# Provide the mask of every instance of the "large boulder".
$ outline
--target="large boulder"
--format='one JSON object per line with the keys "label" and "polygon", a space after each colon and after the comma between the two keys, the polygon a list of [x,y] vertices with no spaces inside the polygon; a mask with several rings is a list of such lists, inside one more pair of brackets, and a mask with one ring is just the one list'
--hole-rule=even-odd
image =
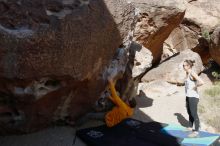
{"label": "large boulder", "polygon": [[191,4],[199,8],[200,8],[206,12],[210,15],[217,18],[220,18],[219,14],[220,12],[220,1],[214,0],[198,0],[194,1],[191,1],[190,4]]}
{"label": "large boulder", "polygon": [[188,59],[195,60],[196,63],[195,64],[193,68],[193,71],[194,69],[196,73],[200,73],[203,69],[203,65],[202,61],[200,57],[197,53],[193,52],[190,50],[186,50],[184,51],[173,57],[172,57],[158,65],[158,66],[146,73],[142,79],[141,78],[142,82],[148,82],[156,80],[164,80],[170,83],[176,84],[180,84],[180,85],[184,84],[184,80],[186,75],[185,71],[183,69],[183,64],[184,60]]}
{"label": "large boulder", "polygon": [[192,49],[193,51],[198,53],[201,57],[204,64],[208,63],[211,57],[209,51],[209,45],[210,35],[213,31],[216,26],[220,23],[220,2],[215,0],[187,0],[187,2],[186,7],[187,7],[185,15],[182,24],[172,32],[168,39],[165,42],[163,46],[164,50],[163,51],[162,60],[166,59],[167,57],[171,56],[177,52],[179,52],[188,49]]}
{"label": "large boulder", "polygon": [[195,0],[197,1],[193,1],[187,4],[187,8],[184,20],[188,24],[193,28],[196,25],[200,27],[201,31],[209,31],[214,29],[219,23],[220,16],[219,18],[220,10],[220,2],[215,0]]}
{"label": "large boulder", "polygon": [[123,77],[119,82],[119,86],[118,90],[119,90],[123,99],[132,97],[136,96],[138,84],[144,73],[150,69],[152,65],[160,61],[161,56],[163,48],[162,47],[163,43],[167,38],[174,28],[178,26],[181,22],[183,18],[185,10],[186,9],[185,4],[186,4],[184,0],[178,0],[172,1],[168,0],[164,1],[155,0],[151,1],[139,0],[126,0],[130,3],[135,7],[135,17],[133,27],[134,28],[132,42],[129,48],[129,52],[130,52],[128,64],[125,73]]}
{"label": "large boulder", "polygon": [[220,27],[217,27],[211,36],[210,49],[210,53],[212,57],[215,61],[216,62],[220,65]]}
{"label": "large boulder", "polygon": [[184,0],[178,1],[177,0],[173,1],[167,0],[163,1],[155,0],[150,1],[140,0],[128,0],[131,2],[135,5],[136,11],[137,17],[136,15],[137,21],[134,31],[134,36],[133,40],[139,43],[150,50],[152,52],[153,56],[153,63],[159,62],[162,54],[162,49],[163,43],[168,37],[173,30],[175,28],[181,23],[184,16],[186,7],[185,6],[186,4]]}
{"label": "large boulder", "polygon": [[[5,12],[1,13],[1,25],[0,29],[1,35],[1,49],[5,51],[2,52],[1,68],[0,76],[11,78],[18,78],[22,79],[43,76],[47,76],[52,74],[60,76],[67,75],[80,78],[80,80],[93,77],[98,73],[101,66],[106,65],[108,61],[118,47],[122,42],[122,38],[125,38],[128,34],[129,26],[132,22],[131,17],[133,11],[131,6],[122,1],[113,3],[108,1],[105,3],[101,0],[94,1],[91,1],[89,5],[74,8],[76,4],[73,2],[67,5],[64,0],[59,2],[51,1],[39,1],[35,3],[34,1],[22,1],[22,3],[12,2],[1,2],[2,7],[6,7]],[[41,6],[43,7],[37,11],[32,11]],[[124,15],[125,19],[115,15]],[[124,9],[122,10],[117,7],[121,5]],[[122,23],[126,24],[124,26],[120,25],[116,25]],[[96,55],[89,55],[96,51]],[[116,16],[113,19],[111,12]],[[110,53],[104,53],[106,49]],[[101,33],[105,31],[109,33]],[[104,57],[106,60],[102,61]],[[98,57],[97,56],[102,56],[102,58]],[[109,4],[108,8],[106,4]],[[116,40],[112,40],[113,37]]]}
{"label": "large boulder", "polygon": [[198,39],[198,35],[187,27],[181,24],[180,25],[180,26],[174,29],[167,39],[165,41],[163,47],[163,51],[162,60],[173,55],[178,52],[184,51],[185,50],[194,48],[199,44]]}
{"label": "large boulder", "polygon": [[180,52],[189,49],[193,50],[193,51],[198,53],[201,57],[204,64],[207,64],[210,58],[211,58],[209,52],[209,44],[208,40],[201,35],[197,31],[193,30],[190,29],[187,25],[181,24],[180,26],[173,30],[169,37],[165,40],[163,47],[163,54],[161,58],[161,62],[162,61],[178,52]]}
{"label": "large boulder", "polygon": [[35,0],[31,1],[25,0],[19,1],[14,0],[10,1],[0,1],[0,56],[1,100],[0,117],[1,129],[0,133],[21,132],[30,132],[47,126],[56,121],[62,121],[73,124],[78,117],[91,109],[92,105],[97,99],[105,88],[105,76],[102,75],[116,50],[121,44],[126,43],[133,22],[134,14],[134,9],[132,5],[123,0],[118,1],[108,0],[77,1],[73,0]]}
{"label": "large boulder", "polygon": [[187,26],[180,24],[180,26],[173,30],[169,37],[165,42],[167,44],[171,44],[173,50],[176,50],[178,52],[185,51],[183,50],[191,49],[197,46],[199,42],[198,41],[198,37],[197,33],[189,29]]}

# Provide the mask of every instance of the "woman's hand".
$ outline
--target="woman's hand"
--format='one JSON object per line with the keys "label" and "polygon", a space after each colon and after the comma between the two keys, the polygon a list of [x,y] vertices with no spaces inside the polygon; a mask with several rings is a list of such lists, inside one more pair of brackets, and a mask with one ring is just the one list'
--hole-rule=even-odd
{"label": "woman's hand", "polygon": [[192,71],[191,74],[199,83],[199,85],[198,83],[196,87],[201,86],[206,83],[196,74],[196,73]]}

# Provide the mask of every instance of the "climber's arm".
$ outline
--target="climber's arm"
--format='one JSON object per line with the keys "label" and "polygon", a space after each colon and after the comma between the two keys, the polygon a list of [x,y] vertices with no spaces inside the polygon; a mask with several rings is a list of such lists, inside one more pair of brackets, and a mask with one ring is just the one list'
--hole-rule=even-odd
{"label": "climber's arm", "polygon": [[114,102],[114,104],[118,105],[116,106],[124,107],[125,105],[125,104],[122,99],[118,96],[114,85],[116,84],[112,82],[114,81],[110,80],[109,81],[109,86],[112,96],[110,99]]}
{"label": "climber's arm", "polygon": [[112,97],[115,101],[116,98],[118,98],[116,90],[114,86],[115,86],[115,85],[112,80],[109,80],[109,86],[112,96]]}
{"label": "climber's arm", "polygon": [[110,96],[107,97],[116,105],[118,105],[115,99]]}

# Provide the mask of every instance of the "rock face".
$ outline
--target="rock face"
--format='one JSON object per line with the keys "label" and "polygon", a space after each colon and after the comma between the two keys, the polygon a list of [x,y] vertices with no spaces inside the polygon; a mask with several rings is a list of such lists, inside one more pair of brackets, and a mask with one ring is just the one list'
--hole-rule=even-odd
{"label": "rock face", "polygon": [[[128,98],[134,95],[141,78],[143,82],[151,82],[147,88],[151,86],[156,86],[159,82],[154,80],[164,80],[163,85],[168,88],[173,86],[165,82],[178,84],[182,84],[185,76],[184,72],[182,68],[182,64],[185,59],[196,59],[196,64],[195,69],[198,74],[203,68],[201,59],[197,54],[187,50],[191,49],[201,54],[206,55],[207,53],[209,34],[219,21],[219,4],[210,4],[209,7],[214,7],[215,12],[205,8],[208,1],[200,0],[187,2],[186,0],[153,0],[149,1],[143,0],[35,0],[30,1],[26,0],[12,0],[10,1],[0,1],[0,118],[0,122],[5,126],[0,126],[0,134],[26,132],[31,132],[48,126],[57,121],[72,124],[83,114],[92,109],[92,106],[99,97],[105,96],[106,86],[106,77],[110,75],[116,75],[118,78],[123,77],[118,81],[117,89],[121,94],[121,98]],[[149,71],[152,66],[160,62],[162,53],[164,59],[178,52],[182,52],[177,56],[169,59],[162,63],[157,67]],[[214,36],[212,47],[216,54],[217,52],[214,48],[218,47],[219,45]],[[143,74],[148,71],[146,75],[142,78]]]}
{"label": "rock face", "polygon": [[134,78],[139,76],[144,73],[148,69],[152,66],[152,62],[153,58],[152,53],[146,48],[135,42],[132,42],[131,46],[130,47],[130,57],[129,61],[132,62],[129,64],[132,71],[132,77]]}
{"label": "rock face", "polygon": [[104,89],[106,84],[102,74],[119,45],[125,43],[133,22],[134,14],[134,8],[129,4],[122,0],[116,2],[110,0],[106,1],[98,0],[89,1],[73,0],[60,0],[54,1],[50,0],[42,1],[44,0],[32,1],[25,0],[19,1],[14,0],[10,1],[0,1],[0,53],[1,57],[0,61],[1,93],[1,97],[0,120],[3,124],[5,129],[0,129],[2,134],[14,132],[30,132],[48,126],[53,122],[59,120],[72,123],[82,114],[88,111]]}
{"label": "rock face", "polygon": [[174,29],[168,38],[165,40],[163,50],[163,55],[167,56],[171,56],[176,53],[179,52],[189,49],[195,48],[199,43],[198,40],[198,34],[195,32],[189,29],[188,27],[181,24],[180,25],[180,26]]}
{"label": "rock face", "polygon": [[199,44],[194,48],[192,50],[200,54],[204,64],[208,63],[208,62],[211,57],[208,50],[209,50],[210,36],[210,35],[216,27],[220,22],[220,1],[212,0],[195,0],[197,1],[192,1],[188,3],[186,13],[184,19],[183,24],[187,26],[188,28],[197,33],[198,39]]}
{"label": "rock face", "polygon": [[220,18],[219,14],[220,8],[220,2],[215,0],[199,0],[191,2],[192,5],[199,7],[206,12],[214,17]]}
{"label": "rock face", "polygon": [[213,59],[220,65],[220,27],[217,27],[211,36],[210,49],[210,53]]}
{"label": "rock face", "polygon": [[189,49],[193,50],[193,51],[198,53],[201,57],[204,64],[208,63],[208,62],[211,57],[209,53],[209,43],[207,39],[200,35],[200,33],[190,29],[187,25],[181,24],[180,26],[173,30],[169,37],[168,38],[164,43],[163,48],[163,54],[161,58],[161,62],[162,61],[176,53]]}
{"label": "rock face", "polygon": [[164,62],[158,65],[159,66],[155,68],[146,73],[144,77],[141,80],[144,82],[148,82],[156,80],[164,80],[170,83],[183,85],[186,73],[183,69],[183,64],[184,60],[189,59],[195,60],[196,63],[195,64],[193,70],[194,68],[195,72],[199,73],[203,70],[203,66],[202,61],[200,57],[197,53],[195,53],[190,50],[187,50],[180,53],[180,54],[175,56]]}
{"label": "rock face", "polygon": [[[138,84],[142,76],[146,71],[150,69],[152,64],[155,64],[160,61],[161,56],[162,52],[162,47],[163,43],[167,38],[173,29],[178,26],[181,22],[183,18],[186,7],[185,6],[184,0],[166,1],[152,0],[154,1],[136,0],[126,0],[130,3],[135,7],[135,15],[133,37],[132,39],[134,43],[129,49],[130,53],[129,60],[123,79],[120,80],[121,84],[119,90],[123,98],[135,97]],[[143,50],[147,48],[149,50]],[[151,60],[153,55],[153,60]]]}
{"label": "rock face", "polygon": [[184,16],[185,12],[185,5],[184,1],[161,1],[155,0],[151,1],[137,0],[132,0],[132,1],[136,8],[136,13],[138,13],[137,17],[137,21],[134,32],[134,36],[133,40],[139,43],[150,50],[152,52],[153,56],[153,63],[157,62],[160,60],[162,53],[162,48],[164,40],[166,40],[174,28],[176,28],[181,22]]}
{"label": "rock face", "polygon": [[209,45],[210,35],[218,24],[220,23],[220,19],[219,15],[220,9],[220,2],[215,0],[207,1],[209,0],[195,0],[197,1],[192,0],[194,1],[189,1],[186,5],[187,8],[186,11],[182,24],[172,32],[168,39],[165,42],[163,46],[163,51],[162,60],[166,59],[167,57],[171,56],[177,52],[180,52],[187,49],[191,49],[195,52],[199,53],[201,57],[204,64],[207,64],[209,60],[211,57],[209,53]]}
{"label": "rock face", "polygon": [[[4,50],[2,53],[3,57],[1,61],[1,71],[0,75],[9,78],[20,78],[20,79],[51,75],[52,74],[60,76],[69,75],[83,79],[90,78],[99,72],[101,66],[105,65],[115,51],[115,49],[108,49],[108,53],[103,53],[107,46],[110,48],[116,48],[122,43],[122,38],[126,38],[129,28],[129,19],[127,22],[130,13],[126,12],[125,18],[112,18],[111,14],[108,9],[111,9],[115,14],[117,7],[115,7],[117,3],[114,5],[110,3],[108,8],[104,2],[96,0],[98,1],[93,1],[88,5],[82,6],[79,8],[74,8],[75,4],[76,3],[66,4],[64,0],[63,3],[56,3],[52,1],[48,1],[45,5],[46,8],[39,9],[39,15],[35,14],[36,12],[31,10],[44,4],[42,1],[37,1],[38,6],[32,2],[23,1],[20,5],[15,2],[13,4],[1,2],[3,6],[7,6],[9,10],[5,10],[2,20],[4,20],[0,27],[1,33],[1,46]],[[129,10],[132,12],[132,8],[123,4],[124,12],[121,9],[118,14],[119,16]],[[124,26],[120,26],[122,31],[120,33],[116,23],[128,22],[128,24]],[[100,53],[96,56],[102,56],[102,58],[92,56],[92,52]],[[20,24],[16,24],[20,21],[19,17],[28,17],[24,21],[22,18]],[[16,13],[19,9],[25,10],[18,13]],[[110,41],[113,37],[115,44]],[[11,14],[15,11],[14,15],[7,15],[7,13]],[[106,31],[110,33],[100,33]],[[107,61],[102,61],[104,57]],[[26,10],[28,14],[24,14]],[[8,23],[12,23],[13,27]],[[87,64],[88,60],[91,64]],[[15,16],[18,20],[16,22]]]}
{"label": "rock face", "polygon": [[186,14],[185,15],[184,20],[183,22],[187,24],[193,30],[201,31],[203,33],[212,31],[219,23],[220,6],[220,2],[215,0],[195,0],[197,1],[192,1],[187,4]]}
{"label": "rock face", "polygon": [[220,2],[215,0],[195,0],[197,1],[193,1],[187,4],[187,8],[185,18],[186,21],[191,22],[191,24],[193,24],[199,26],[202,30],[203,31],[210,31],[210,30],[215,28],[219,23],[220,15],[219,17],[220,11]]}

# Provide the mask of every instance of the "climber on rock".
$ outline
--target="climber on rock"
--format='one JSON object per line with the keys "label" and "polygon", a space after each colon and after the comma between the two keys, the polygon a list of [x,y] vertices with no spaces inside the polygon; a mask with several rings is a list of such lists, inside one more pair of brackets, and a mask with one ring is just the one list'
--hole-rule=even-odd
{"label": "climber on rock", "polygon": [[108,79],[108,83],[109,93],[107,97],[113,102],[114,106],[113,108],[106,112],[102,112],[98,111],[89,113],[87,114],[82,118],[78,120],[76,124],[80,124],[80,125],[87,121],[89,119],[93,119],[106,121],[105,122],[108,127],[111,127],[118,124],[119,123],[123,120],[133,115],[134,109],[136,105],[136,101],[134,98],[128,99],[125,101],[122,100],[119,96],[116,91],[115,86],[117,80],[115,76],[109,76]]}
{"label": "climber on rock", "polygon": [[136,100],[133,98],[128,100],[126,104],[119,96],[118,96],[115,88],[115,84],[112,79],[108,79],[110,92],[111,92],[111,96],[109,96],[109,98],[115,105],[111,111],[107,112],[107,114],[105,116],[105,121],[108,127],[111,127],[119,123],[123,120],[133,115],[134,109],[136,105]]}

